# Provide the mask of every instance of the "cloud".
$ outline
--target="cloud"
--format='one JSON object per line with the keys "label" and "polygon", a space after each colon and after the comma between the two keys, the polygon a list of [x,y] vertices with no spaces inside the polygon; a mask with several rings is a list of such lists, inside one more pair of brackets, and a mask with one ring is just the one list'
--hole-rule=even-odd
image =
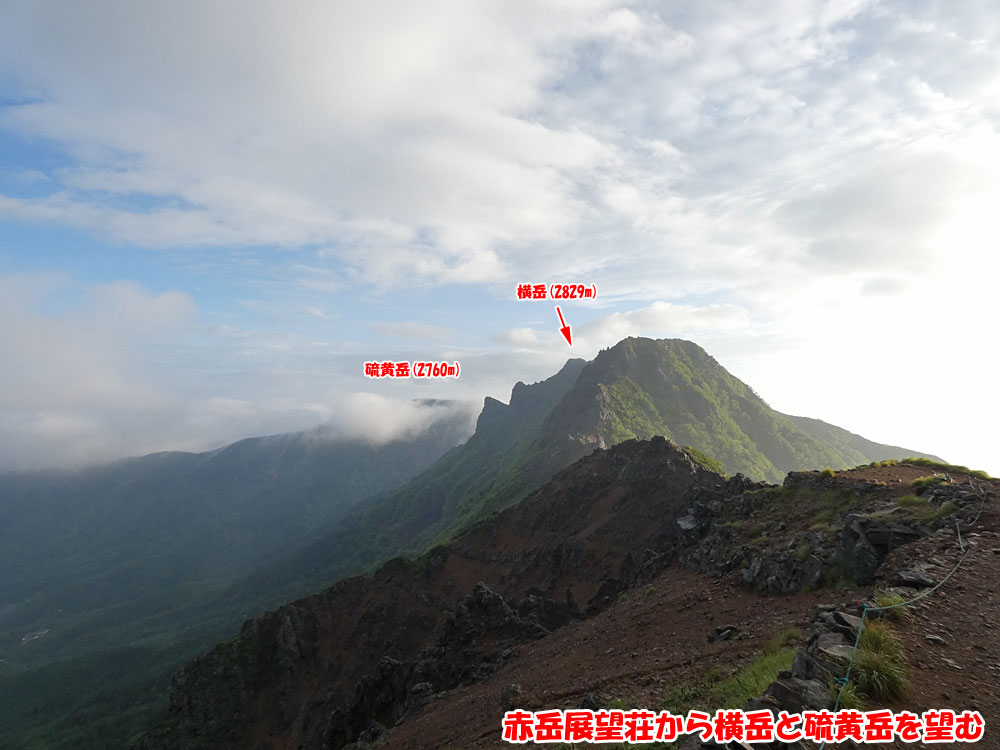
{"label": "cloud", "polygon": [[700,338],[749,333],[753,330],[752,320],[747,310],[734,304],[680,305],[659,301],[649,306],[624,313],[617,312],[591,320],[578,326],[573,326],[573,350],[568,349],[554,322],[552,330],[539,331],[525,327],[507,330],[494,336],[496,343],[523,351],[565,351],[567,356],[594,356],[600,349],[613,345],[623,339],[632,336],[659,338]]}
{"label": "cloud", "polygon": [[[72,164],[59,172],[59,189],[42,199],[8,196],[0,210],[14,218],[58,221],[108,234],[126,242],[154,247],[272,243],[285,246],[336,241],[353,264],[375,279],[399,264],[401,273],[450,280],[482,280],[498,266],[490,261],[493,243],[554,237],[570,227],[581,209],[567,176],[607,158],[608,148],[583,130],[553,127],[523,115],[537,103],[540,86],[554,75],[558,64],[547,49],[578,37],[596,5],[553,3],[476,11],[459,3],[433,2],[420,7],[377,1],[362,9],[303,2],[298,7],[224,2],[211,9],[183,2],[149,16],[122,2],[84,13],[51,4],[7,11],[0,64],[41,96],[5,111],[0,123],[10,130],[63,144]],[[452,259],[441,263],[440,253],[397,245],[400,227],[404,236],[425,233]],[[150,207],[135,211],[127,200],[140,198]],[[381,223],[391,231],[381,235],[373,228]]]}
{"label": "cloud", "polygon": [[[361,8],[320,3],[173,3],[150,14],[122,1],[85,9],[47,1],[4,8],[0,34],[0,68],[24,93],[20,103],[2,109],[0,128],[59,146],[65,164],[50,171],[49,193],[0,197],[0,213],[15,220],[65,223],[136,245],[154,247],[319,246],[348,266],[348,277],[376,286],[491,283],[528,272],[546,276],[566,266],[600,276],[609,293],[634,302],[677,297],[678,287],[703,292],[749,286],[776,263],[795,268],[840,256],[883,267],[896,261],[887,241],[904,218],[912,236],[943,218],[946,190],[984,169],[949,157],[972,128],[994,121],[1000,85],[991,51],[1000,31],[1000,14],[986,4],[954,12],[902,3],[824,2],[736,3],[723,17],[696,3],[596,2],[404,3],[381,0]],[[919,144],[933,137],[948,146],[938,159]],[[920,181],[916,192],[901,189],[911,178]],[[619,264],[622,250],[633,260],[627,269]]]}
{"label": "cloud", "polygon": [[946,222],[956,201],[961,198],[972,170],[949,154],[916,152],[908,155],[894,155],[885,162],[867,166],[847,180],[833,186],[819,188],[788,202],[782,207],[781,214],[792,230],[806,242],[809,261],[823,267],[840,266],[854,270],[871,266],[886,268],[897,262],[922,268],[936,252],[934,230]]}
{"label": "cloud", "polygon": [[396,399],[373,393],[353,393],[338,401],[328,421],[309,433],[323,439],[361,439],[380,444],[399,439],[413,439],[425,432],[436,422],[447,419],[463,420],[468,434],[472,434],[481,406],[478,402],[463,400],[450,403],[429,403],[411,400]]}
{"label": "cloud", "polygon": [[903,293],[907,288],[907,284],[905,280],[897,277],[889,277],[882,276],[869,279],[862,285],[862,293],[866,295],[895,295]]}
{"label": "cloud", "polygon": [[396,390],[386,396],[352,391],[359,379],[330,376],[362,361],[361,355],[342,355],[306,338],[206,324],[190,296],[176,291],[154,292],[130,281],[82,286],[62,274],[0,274],[0,426],[0,470],[76,465],[163,450],[208,450],[247,436],[318,428],[317,436],[361,438],[377,443],[415,436],[439,419],[466,419],[470,433],[481,402],[462,393],[454,404],[434,409],[412,400],[421,393]]}
{"label": "cloud", "polygon": [[657,338],[673,338],[725,332],[743,332],[750,328],[750,316],[746,310],[734,304],[712,304],[701,307],[690,305],[677,305],[665,302],[656,302],[648,307],[626,313],[616,313],[582,325],[579,330],[581,338],[598,346],[609,346],[629,336],[647,336]]}
{"label": "cloud", "polygon": [[520,350],[536,350],[544,348],[550,348],[558,335],[550,332],[542,333],[526,327],[523,327],[500,332],[493,336],[493,341],[504,346]]}
{"label": "cloud", "polygon": [[442,327],[423,324],[410,321],[403,322],[382,322],[369,324],[374,330],[386,337],[414,340],[435,341],[445,341],[451,337],[451,332]]}
{"label": "cloud", "polygon": [[[117,435],[100,450],[151,446],[139,428],[111,419],[112,406],[138,416],[182,442],[179,414],[208,442],[234,432],[292,428],[326,418],[333,400],[368,385],[354,377],[366,353],[384,354],[386,337],[421,338],[424,349],[452,348],[463,363],[463,378],[448,387],[467,396],[504,393],[512,380],[551,374],[568,353],[556,330],[505,307],[516,282],[597,284],[602,293],[585,315],[570,317],[580,353],[629,335],[690,335],[741,351],[849,338],[907,323],[896,310],[935,310],[923,323],[942,338],[959,329],[988,339],[985,280],[995,273],[1000,164],[1000,9],[985,0],[959,4],[815,0],[730,3],[723,15],[708,3],[593,0],[333,4],[322,2],[174,2],[151,9],[120,0],[89,7],[44,0],[0,7],[0,76],[11,93],[0,108],[0,131],[26,155],[0,183],[0,218],[14,226],[71,227],[148,259],[150,249],[238,288],[231,301],[200,312],[181,296],[139,288],[75,290],[61,315],[38,301],[62,293],[9,289],[7,338],[24,367],[5,366],[8,435]],[[808,379],[781,383],[781,393],[809,394]],[[436,341],[434,327],[443,319],[453,331]],[[68,410],[91,399],[103,408]],[[21,389],[35,409],[18,408]]]}

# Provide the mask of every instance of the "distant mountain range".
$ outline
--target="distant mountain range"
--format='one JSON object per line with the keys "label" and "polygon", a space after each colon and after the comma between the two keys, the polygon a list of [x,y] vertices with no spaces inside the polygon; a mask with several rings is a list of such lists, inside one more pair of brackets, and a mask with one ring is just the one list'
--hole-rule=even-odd
{"label": "distant mountain range", "polygon": [[[515,384],[508,405],[487,397],[471,438],[464,415],[441,404],[426,404],[446,414],[422,438],[375,447],[361,442],[317,440],[315,435],[300,434],[250,439],[208,454],[163,453],[77,472],[0,475],[0,748],[26,746],[25,738],[67,736],[60,727],[72,724],[77,740],[42,746],[56,748],[87,747],[94,736],[122,737],[137,729],[164,696],[167,671],[183,658],[231,633],[244,618],[402,554],[416,554],[520,500],[559,471],[595,450],[633,438],[668,437],[727,473],[775,481],[791,470],[851,466],[870,461],[927,454],[872,442],[822,421],[779,414],[691,341],[629,338],[600,353],[592,362],[572,358],[555,376],[533,385]],[[97,695],[85,676],[103,664],[110,675]],[[54,695],[53,682],[73,686]]]}
{"label": "distant mountain range", "polygon": [[677,339],[628,338],[601,353],[591,362],[573,358],[553,377],[533,385],[515,384],[508,405],[487,397],[473,436],[414,479],[345,515],[325,534],[288,557],[263,567],[236,587],[231,595],[242,601],[280,589],[302,596],[346,575],[357,573],[397,554],[417,554],[433,544],[443,542],[474,521],[512,504],[563,468],[593,451],[633,438],[646,439],[659,435],[693,448],[718,462],[727,474],[741,473],[755,480],[780,481],[789,470],[845,468],[877,460],[932,456],[909,449],[879,444],[819,420],[785,415],[770,408],[751,388],[733,376],[697,344]]}
{"label": "distant mountain range", "polygon": [[[965,467],[936,466],[954,478],[932,486],[915,514],[898,500],[917,490],[930,465],[882,462],[846,472],[790,472],[782,488],[704,469],[700,457],[659,436],[647,441],[629,440],[579,459],[512,507],[472,524],[468,529],[415,559],[392,558],[370,575],[352,577],[244,623],[239,636],[188,663],[175,677],[167,716],[133,744],[133,750],[263,750],[355,748],[438,750],[445,747],[500,747],[503,711],[644,706],[677,708],[678,701],[707,712],[744,705],[790,711],[833,708],[828,677],[850,650],[861,607],[839,620],[816,601],[815,588],[827,588],[824,597],[850,599],[880,571],[908,568],[915,558],[896,549],[928,536],[959,554],[956,539],[934,533],[978,516],[997,482],[975,484]],[[968,605],[976,608],[977,643],[997,642],[989,633],[991,581],[978,570],[982,594]],[[831,629],[807,637],[796,627],[808,610],[815,610],[813,625],[829,622]],[[913,568],[897,574],[929,592],[935,579],[917,576]],[[757,597],[739,604],[751,587],[761,594],[785,594],[777,601]],[[941,663],[919,670],[926,685],[932,670],[952,671]],[[713,696],[710,686],[724,679],[733,690]],[[871,690],[872,709],[885,707],[885,695]],[[674,601],[670,608],[647,602],[663,595]],[[798,655],[786,646],[795,641],[809,643]],[[997,558],[982,549],[979,566]],[[924,627],[910,637],[920,650]],[[986,540],[996,515],[980,527]],[[934,558],[942,573],[954,564]],[[679,747],[703,747],[691,738]],[[984,662],[979,676],[992,678]],[[728,654],[720,642],[732,638]],[[736,750],[738,742],[716,747]]]}
{"label": "distant mountain range", "polygon": [[[468,435],[471,428],[468,409],[448,402],[426,402],[431,427],[421,436],[377,445],[361,440],[334,439],[316,431],[247,439],[208,453],[161,453],[79,470],[0,474],[0,747],[28,747],[12,730],[29,715],[32,720],[85,705],[96,687],[121,694],[132,681],[148,686],[150,674],[161,675],[181,659],[230,634],[253,610],[223,609],[218,595],[259,566],[299,548],[359,503],[418,474]],[[115,676],[93,682],[93,673]]]}

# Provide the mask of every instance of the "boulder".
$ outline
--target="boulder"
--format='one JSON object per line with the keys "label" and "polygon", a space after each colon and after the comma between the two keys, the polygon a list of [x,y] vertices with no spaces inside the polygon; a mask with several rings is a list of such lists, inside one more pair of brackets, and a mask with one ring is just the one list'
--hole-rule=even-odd
{"label": "boulder", "polygon": [[738,628],[733,625],[726,625],[716,628],[708,635],[707,639],[709,643],[717,643],[723,641],[728,640],[738,633]]}
{"label": "boulder", "polygon": [[778,707],[791,713],[800,713],[805,710],[814,710],[829,709],[831,705],[828,689],[824,683],[816,679],[801,679],[792,677],[776,680],[764,692],[765,698],[771,696]]}

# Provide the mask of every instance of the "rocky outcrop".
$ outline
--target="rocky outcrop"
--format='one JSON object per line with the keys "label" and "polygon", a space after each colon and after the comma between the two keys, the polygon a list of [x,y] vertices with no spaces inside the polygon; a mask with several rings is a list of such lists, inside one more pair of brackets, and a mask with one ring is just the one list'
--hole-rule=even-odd
{"label": "rocky outcrop", "polygon": [[878,568],[890,552],[903,545],[921,538],[930,532],[916,524],[889,523],[882,520],[853,514],[845,516],[839,558],[840,568],[846,578],[860,584],[871,584]]}
{"label": "rocky outcrop", "polygon": [[438,547],[416,561],[393,559],[371,576],[345,580],[326,591],[248,622],[239,638],[188,665],[176,676],[168,718],[134,746],[146,750],[173,748],[277,748],[292,740],[301,748],[334,748],[372,739],[448,691],[483,679],[503,666],[515,647],[612,605],[623,591],[657,575],[673,557],[677,539],[671,527],[686,498],[723,498],[727,481],[696,464],[681,448],[661,438],[646,442],[632,441],[588,457],[517,506],[480,523],[447,546]]}
{"label": "rocky outcrop", "polygon": [[[725,479],[704,469],[675,444],[661,439],[631,441],[585,458],[518,505],[473,526],[465,534],[415,560],[394,559],[370,576],[344,580],[329,590],[248,622],[239,638],[188,665],[176,675],[168,719],[134,746],[143,750],[248,748],[256,750],[341,748],[349,744],[368,743],[457,688],[482,681],[505,667],[517,647],[614,605],[626,591],[650,582],[672,562],[719,576],[727,574],[762,593],[791,593],[821,584],[833,565],[848,574],[916,588],[941,579],[940,570],[904,556],[914,540],[950,533],[933,506],[925,523],[906,517],[887,486],[812,474],[787,488],[753,482],[740,475]],[[844,674],[861,612],[854,605],[818,609],[809,638],[788,672],[782,673],[753,706],[793,711],[829,705],[829,680]],[[933,490],[938,508],[951,499],[961,517],[974,508],[962,489],[945,484]],[[547,705],[509,680],[499,692],[500,705]],[[734,626],[716,622],[708,637],[721,648],[744,636]]]}

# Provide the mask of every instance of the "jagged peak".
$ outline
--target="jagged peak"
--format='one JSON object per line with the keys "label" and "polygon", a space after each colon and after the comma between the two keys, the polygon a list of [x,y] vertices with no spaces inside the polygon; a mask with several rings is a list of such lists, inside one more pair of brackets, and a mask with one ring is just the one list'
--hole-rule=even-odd
{"label": "jagged peak", "polygon": [[476,429],[477,432],[490,426],[497,420],[502,419],[505,412],[509,409],[508,405],[490,396],[485,396],[483,408],[477,420]]}

